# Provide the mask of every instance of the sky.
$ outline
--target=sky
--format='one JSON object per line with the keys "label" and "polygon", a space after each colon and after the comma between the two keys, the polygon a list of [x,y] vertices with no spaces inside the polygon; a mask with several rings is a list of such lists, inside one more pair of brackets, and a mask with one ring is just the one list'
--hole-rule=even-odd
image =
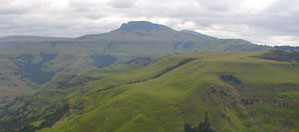
{"label": "sky", "polygon": [[138,21],[143,20],[161,24],[168,26],[177,30],[192,30],[212,36],[220,38],[241,38],[258,44],[275,45],[295,45],[299,46],[299,0],[0,0],[0,37],[15,35],[53,36],[60,37],[76,37],[88,34],[103,33],[119,28],[120,25],[129,21]]}

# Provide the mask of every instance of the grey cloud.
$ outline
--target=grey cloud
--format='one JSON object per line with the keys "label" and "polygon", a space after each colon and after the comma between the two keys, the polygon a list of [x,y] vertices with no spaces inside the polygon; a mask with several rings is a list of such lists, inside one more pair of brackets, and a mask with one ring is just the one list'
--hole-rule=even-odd
{"label": "grey cloud", "polygon": [[[89,0],[59,0],[61,1],[45,0],[42,1],[38,0],[0,0],[1,3],[0,8],[0,36],[17,35],[38,35],[61,36],[78,36],[91,33],[97,33],[106,32],[117,28],[122,23],[132,20],[147,20],[167,25],[179,30],[186,28],[199,31],[204,33],[218,37],[227,38],[242,38],[251,41],[263,44],[281,44],[279,43],[299,44],[298,36],[299,32],[299,1],[293,0],[245,0],[241,1],[237,0],[183,0],[167,0],[163,1],[159,0]],[[256,8],[263,4],[267,5]]]}
{"label": "grey cloud", "polygon": [[108,4],[108,6],[111,6],[115,8],[131,8],[135,6],[135,2],[137,1],[123,0],[113,0],[114,1],[110,1]]}
{"label": "grey cloud", "polygon": [[1,2],[0,9],[0,15],[13,15],[24,14],[28,12],[29,11],[28,7],[20,7],[12,4],[12,1],[0,1]]}

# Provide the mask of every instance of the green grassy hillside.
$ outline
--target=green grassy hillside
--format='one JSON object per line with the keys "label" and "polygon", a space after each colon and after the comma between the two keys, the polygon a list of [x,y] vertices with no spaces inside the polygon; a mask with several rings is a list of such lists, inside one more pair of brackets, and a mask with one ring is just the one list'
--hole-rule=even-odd
{"label": "green grassy hillside", "polygon": [[[53,125],[57,121],[61,118],[67,113],[80,112],[82,107],[80,102],[72,103],[67,101],[67,96],[77,95],[76,92],[85,92],[78,89],[86,84],[86,83],[101,79],[109,75],[117,74],[141,68],[150,64],[152,60],[148,58],[139,58],[128,62],[128,63],[120,65],[102,68],[96,68],[88,70],[88,71],[76,74],[74,73],[58,73],[50,82],[45,84],[40,88],[33,91],[24,95],[20,95],[12,100],[6,100],[5,104],[2,104],[0,108],[0,130],[5,132],[10,131],[21,131],[23,132],[36,130]],[[70,107],[72,112],[70,112]]]}
{"label": "green grassy hillside", "polygon": [[[131,66],[113,67],[84,72],[72,77],[63,77],[60,79],[54,79],[47,87],[43,88],[44,92],[35,94],[36,102],[42,99],[55,102],[59,102],[56,107],[51,107],[53,112],[45,110],[48,116],[41,116],[37,117],[33,114],[26,114],[34,118],[27,121],[28,126],[22,129],[25,131],[36,130],[47,132],[70,132],[83,132],[87,131],[110,132],[148,132],[181,132],[188,131],[187,128],[194,129],[196,126],[203,127],[204,122],[208,122],[209,129],[219,132],[236,131],[234,132],[277,131],[294,132],[299,130],[299,117],[298,113],[299,109],[299,79],[298,75],[299,71],[299,63],[296,61],[278,61],[266,58],[264,56],[269,56],[270,51],[263,52],[204,52],[189,54],[172,55],[164,58],[149,66],[136,70],[131,70],[127,71],[121,69]],[[4,112],[6,123],[10,119],[15,119],[13,115]],[[58,87],[57,84],[66,84],[61,80],[71,78],[65,87]],[[24,105],[18,108],[37,108],[38,104],[28,106]],[[60,98],[50,99],[54,92],[59,93]],[[6,109],[14,109],[18,103],[14,103]],[[74,83],[79,76],[82,83]],[[122,71],[118,74],[116,71]]]}

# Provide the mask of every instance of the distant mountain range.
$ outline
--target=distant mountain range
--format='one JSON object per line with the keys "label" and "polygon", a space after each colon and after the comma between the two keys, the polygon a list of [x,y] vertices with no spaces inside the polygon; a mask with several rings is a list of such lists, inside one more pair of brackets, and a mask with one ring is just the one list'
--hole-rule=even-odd
{"label": "distant mountain range", "polygon": [[28,36],[13,36],[7,37],[0,39],[0,45],[19,44],[30,43],[41,43],[45,42],[54,43],[82,43],[82,41],[85,43],[89,42],[90,43],[105,44],[109,43],[115,45],[121,44],[122,45],[126,44],[129,45],[135,44],[142,45],[154,46],[159,45],[163,47],[172,47],[172,52],[191,52],[205,50],[238,50],[242,51],[261,50],[265,49],[265,46],[260,46],[244,40],[238,39],[219,39],[212,37],[193,31],[184,30],[182,31],[177,31],[166,26],[152,23],[145,21],[133,21],[123,24],[122,24],[120,28],[113,31],[107,33],[88,35],[76,38],[66,38],[50,37]]}

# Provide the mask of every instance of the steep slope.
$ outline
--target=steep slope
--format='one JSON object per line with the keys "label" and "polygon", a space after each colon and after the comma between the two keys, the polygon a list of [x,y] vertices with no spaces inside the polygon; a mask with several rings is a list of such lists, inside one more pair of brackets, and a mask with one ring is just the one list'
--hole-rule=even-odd
{"label": "steep slope", "polygon": [[[299,90],[299,65],[297,61],[277,61],[262,57],[274,52],[266,51],[268,52],[203,52],[191,54],[172,55],[164,58],[158,61],[154,64],[140,69],[118,74],[106,74],[103,70],[82,73],[81,75],[87,76],[93,73],[91,78],[98,78],[76,85],[66,85],[62,88],[56,87],[62,83],[53,82],[45,91],[59,92],[67,103],[65,105],[68,109],[56,119],[54,125],[42,125],[49,118],[34,118],[31,123],[33,128],[35,127],[47,132],[65,131],[80,132],[84,131],[137,132],[143,131],[144,132],[161,131],[184,132],[189,125],[191,129],[203,122],[207,116],[211,129],[220,132],[237,131],[235,132],[264,131],[298,131],[299,121],[299,98],[298,94]],[[51,97],[52,94],[38,94],[35,95],[42,98]],[[68,82],[77,82],[75,78]],[[53,115],[48,117],[56,116],[55,111]],[[14,108],[13,105],[7,108]],[[57,109],[62,108],[57,106]]]}
{"label": "steep slope", "polygon": [[7,102],[15,97],[24,93],[28,93],[32,92],[32,90],[25,81],[24,81],[16,75],[14,74],[16,67],[14,63],[9,60],[6,56],[1,56],[0,59],[0,100],[0,107]]}

